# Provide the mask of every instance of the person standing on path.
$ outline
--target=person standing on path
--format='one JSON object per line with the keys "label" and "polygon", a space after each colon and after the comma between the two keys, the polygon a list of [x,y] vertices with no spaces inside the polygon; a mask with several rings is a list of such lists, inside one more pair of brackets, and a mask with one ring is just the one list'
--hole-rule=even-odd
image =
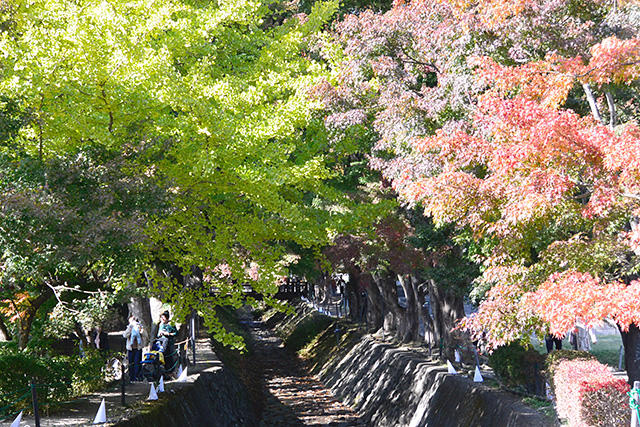
{"label": "person standing on path", "polygon": [[545,341],[547,352],[547,353],[551,353],[553,351],[554,345],[555,344],[556,351],[557,350],[561,350],[562,348],[562,339],[556,337],[550,333],[545,334]]}
{"label": "person standing on path", "polygon": [[129,376],[131,382],[137,381],[140,372],[142,355],[143,341],[143,329],[137,318],[132,315],[129,318],[129,324],[123,335],[127,340],[126,345],[128,358]]}
{"label": "person standing on path", "polygon": [[158,340],[161,340],[164,348],[165,365],[170,372],[173,368],[173,357],[175,352],[174,347],[175,336],[177,335],[177,329],[169,323],[170,315],[169,311],[165,311],[160,316],[160,324],[158,330]]}

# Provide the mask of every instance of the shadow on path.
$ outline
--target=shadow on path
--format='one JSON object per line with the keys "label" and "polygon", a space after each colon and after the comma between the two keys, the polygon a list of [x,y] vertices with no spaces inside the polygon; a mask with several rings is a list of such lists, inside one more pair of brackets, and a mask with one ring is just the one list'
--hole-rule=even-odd
{"label": "shadow on path", "polygon": [[356,413],[347,406],[341,403],[321,382],[310,375],[302,366],[295,356],[285,349],[281,340],[259,322],[249,322],[247,325],[251,331],[255,356],[260,359],[264,369],[265,393],[265,406],[261,423],[262,427],[275,426],[367,426],[359,418]]}

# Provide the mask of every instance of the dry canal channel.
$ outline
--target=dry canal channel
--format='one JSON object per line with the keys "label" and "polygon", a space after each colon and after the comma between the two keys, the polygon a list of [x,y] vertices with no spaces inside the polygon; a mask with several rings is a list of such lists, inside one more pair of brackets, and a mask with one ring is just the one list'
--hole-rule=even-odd
{"label": "dry canal channel", "polygon": [[296,357],[284,348],[281,340],[270,330],[263,326],[262,322],[245,322],[253,337],[254,355],[261,362],[264,376],[264,408],[260,425],[265,427],[270,426],[333,426],[337,427],[358,426],[366,426],[350,408],[344,405],[319,381],[309,374]]}

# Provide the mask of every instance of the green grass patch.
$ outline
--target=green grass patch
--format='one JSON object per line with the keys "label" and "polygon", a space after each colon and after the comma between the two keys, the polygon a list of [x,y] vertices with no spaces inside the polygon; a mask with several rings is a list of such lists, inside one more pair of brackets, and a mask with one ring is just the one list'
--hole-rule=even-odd
{"label": "green grass patch", "polygon": [[302,321],[297,323],[295,328],[293,328],[288,336],[284,339],[284,343],[287,348],[297,353],[309,344],[317,339],[317,337],[327,330],[331,330],[334,323],[333,319],[329,317],[321,315],[316,316],[310,315],[305,317]]}
{"label": "green grass patch", "polygon": [[597,338],[598,340],[592,347],[591,353],[595,355],[599,362],[617,368],[619,362],[620,346],[622,346],[622,341],[619,334],[613,334],[609,335],[603,335]]}
{"label": "green grass patch", "polygon": [[336,336],[335,331],[336,324],[335,322],[330,325],[323,331],[312,339],[306,346],[299,351],[299,355],[305,360],[310,370],[314,374],[319,374],[322,370],[329,369],[340,360],[360,341],[364,334],[362,329],[352,323],[340,321],[337,324],[340,330],[339,336]]}
{"label": "green grass patch", "polygon": [[547,408],[553,409],[553,404],[552,402],[548,400],[544,400],[533,397],[523,397],[522,400],[525,404],[534,409],[538,410],[549,409]]}
{"label": "green grass patch", "polygon": [[[623,344],[619,333],[610,333],[606,334],[597,334],[597,342],[592,344],[592,348],[590,353],[594,355],[599,362],[610,366],[616,369],[618,368],[620,347]],[[543,354],[547,353],[544,341],[540,342],[536,338],[532,339],[532,343],[537,351]],[[567,338],[564,338],[562,348],[565,349],[570,349],[572,348]]]}
{"label": "green grass patch", "polygon": [[[306,363],[312,374],[316,374],[342,358],[362,337],[365,333],[358,326],[348,321],[334,318],[321,314],[309,306],[301,302],[293,302],[295,313],[290,315],[272,310],[266,313],[263,319],[268,326],[274,329],[277,335],[282,338],[286,348],[297,353]],[[340,331],[336,335],[336,325]]]}
{"label": "green grass patch", "polygon": [[522,400],[523,403],[528,406],[543,414],[546,418],[553,422],[557,422],[558,417],[556,412],[551,401],[539,399],[534,397],[523,397]]}

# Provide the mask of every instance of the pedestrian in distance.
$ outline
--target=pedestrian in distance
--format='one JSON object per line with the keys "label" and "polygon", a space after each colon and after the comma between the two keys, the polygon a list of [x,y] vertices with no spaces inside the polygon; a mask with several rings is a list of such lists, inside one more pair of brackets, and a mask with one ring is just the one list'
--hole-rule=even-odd
{"label": "pedestrian in distance", "polygon": [[547,353],[551,353],[552,352],[554,348],[554,343],[555,345],[555,349],[557,350],[561,350],[562,348],[562,339],[556,337],[549,333],[545,335],[545,341],[547,352]]}
{"label": "pedestrian in distance", "polygon": [[143,336],[144,332],[143,327],[135,316],[131,315],[129,318],[129,324],[123,335],[127,340],[126,342],[127,356],[128,354],[129,377],[131,382],[137,381],[139,376],[141,367],[142,351],[144,344]]}
{"label": "pedestrian in distance", "polygon": [[108,352],[110,348],[108,334],[103,330],[101,325],[98,325],[92,333],[91,336],[91,340],[94,345],[96,349],[106,351]]}

